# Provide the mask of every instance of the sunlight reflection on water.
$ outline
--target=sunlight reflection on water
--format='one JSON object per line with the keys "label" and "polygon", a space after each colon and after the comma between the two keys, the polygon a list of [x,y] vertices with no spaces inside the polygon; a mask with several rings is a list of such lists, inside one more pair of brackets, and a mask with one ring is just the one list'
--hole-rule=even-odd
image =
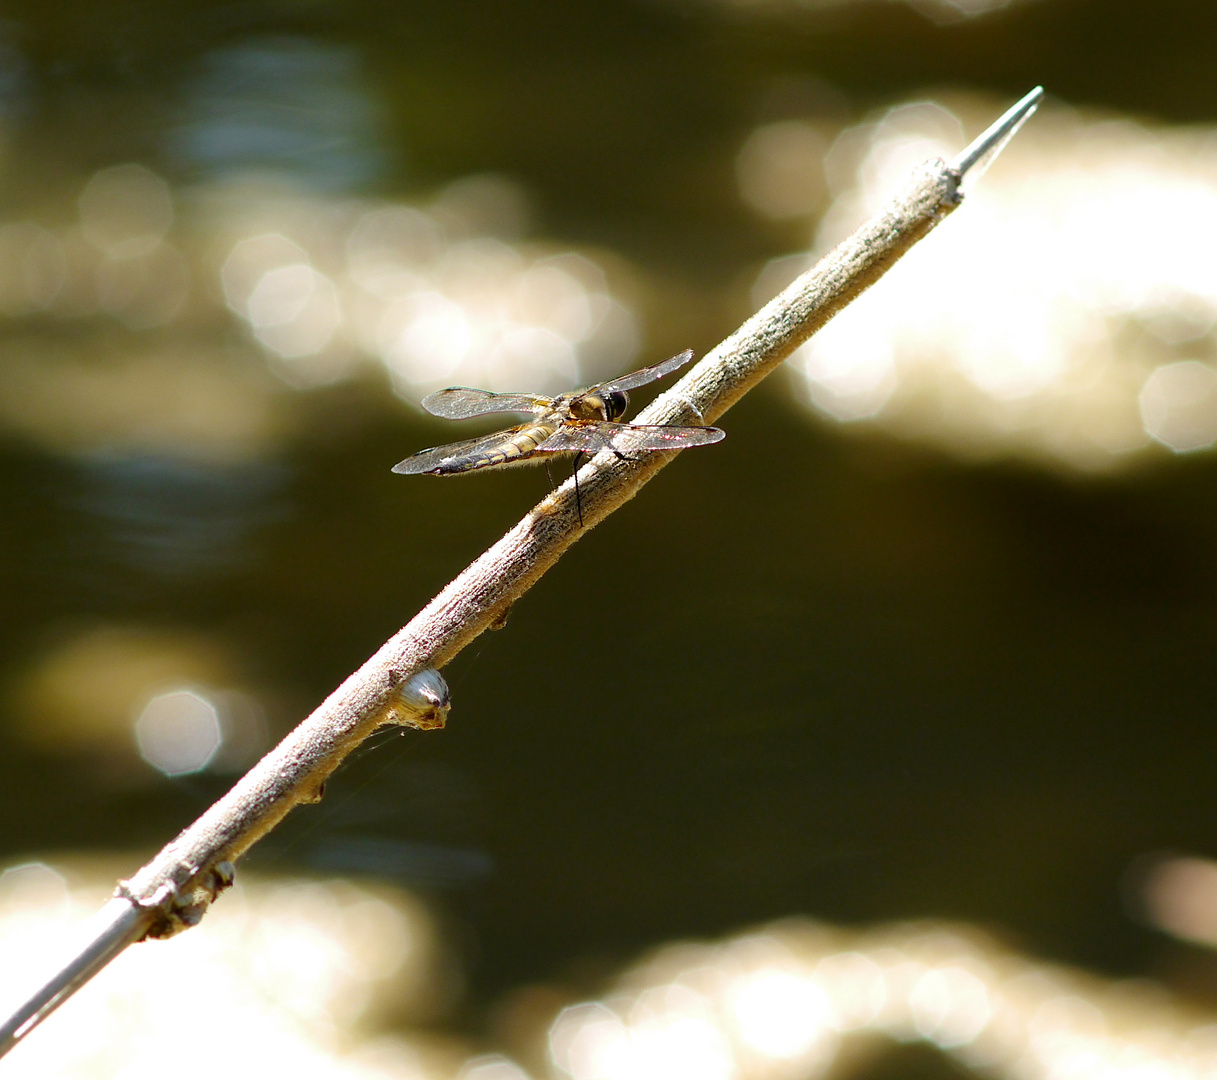
{"label": "sunlight reflection on water", "polygon": [[[171,941],[135,946],[21,1046],[5,1064],[14,1076],[110,1076],[192,1044],[200,1031],[225,1032],[226,1074],[238,1080],[285,1061],[334,1076],[388,1080],[526,1080],[530,1073],[584,1080],[643,1080],[676,1076],[713,1080],[813,1080],[848,1076],[898,1043],[926,1042],[966,1067],[1013,1080],[1062,1080],[1066,1078],[1202,1080],[1217,1068],[1217,1023],[1212,1016],[1179,1003],[1151,983],[1107,980],[1012,952],[968,926],[921,922],[848,930],[793,918],[717,942],[677,943],[659,948],[622,973],[600,999],[561,1007],[552,1017],[545,1046],[513,1055],[476,1051],[433,1027],[458,988],[425,911],[407,892],[328,881],[244,879],[198,928]],[[109,874],[96,861],[53,866],[29,861],[0,873],[0,951],[7,993],[16,996],[105,896]],[[1212,864],[1178,859],[1160,864],[1155,903],[1169,889],[1212,890]],[[189,1007],[161,988],[184,981],[191,987]]]}
{"label": "sunlight reflection on water", "polygon": [[[1156,129],[1121,120],[1095,121],[1050,107],[1035,116],[967,200],[966,210],[913,250],[886,277],[795,353],[790,365],[812,406],[840,422],[871,418],[881,426],[974,456],[1014,452],[1086,470],[1117,468],[1152,438],[1178,452],[1205,448],[1217,441],[1217,405],[1209,359],[1217,353],[1217,278],[1209,255],[1217,226],[1217,143],[1209,129]],[[883,204],[913,164],[930,156],[951,157],[965,142],[956,114],[935,103],[894,108],[877,121],[843,131],[824,160],[833,203],[817,227],[814,250],[826,251]],[[763,302],[812,260],[804,254],[775,262],[759,277],[753,300]],[[957,108],[973,128],[992,112],[962,98]]]}
{"label": "sunlight reflection on water", "polygon": [[[466,175],[410,200],[375,200],[364,195],[388,166],[379,100],[365,81],[356,49],[282,33],[250,38],[208,51],[185,76],[162,138],[167,177],[140,160],[112,163],[60,190],[38,193],[25,217],[15,204],[0,226],[0,311],[13,321],[9,376],[0,382],[0,423],[53,450],[134,452],[229,461],[265,456],[294,431],[285,389],[306,390],[382,371],[402,398],[412,403],[449,380],[473,382],[495,389],[560,390],[628,368],[641,346],[636,317],[595,257],[565,245],[528,241],[532,215],[526,192],[508,176]],[[56,333],[55,320],[70,324],[71,334]]]}
{"label": "sunlight reflection on water", "polygon": [[[198,1040],[222,1034],[224,1073],[235,1078],[279,1075],[285,1067],[302,1076],[328,1065],[327,1075],[363,1080],[417,1080],[454,1075],[463,1056],[421,1030],[412,1037],[391,1036],[383,1031],[387,1021],[425,1024],[441,1014],[452,993],[439,966],[435,930],[422,904],[400,891],[341,881],[239,881],[199,928],[170,941],[129,949],[5,1060],[6,1075],[43,1078],[133,1075],[149,1070]],[[68,951],[108,891],[97,859],[54,869],[38,862],[8,869],[0,878],[0,929],[4,1006],[10,1008],[61,950]]]}
{"label": "sunlight reflection on water", "polygon": [[[700,947],[681,945],[663,949],[621,978],[619,988],[597,1002],[570,1006],[558,1016],[549,1034],[552,1063],[573,1080],[621,1080],[639,1074],[638,1056],[645,1054],[642,1028],[662,1027],[686,1015],[692,986],[699,986],[697,1010],[709,1026],[690,1040],[698,1044],[689,1059],[715,1063],[689,1075],[785,1078],[851,1076],[858,1058],[842,1052],[849,1038],[880,1034],[899,1042],[925,1041],[965,1064],[1022,1080],[1081,1074],[1109,1078],[1142,1075],[1204,1077],[1211,1059],[1195,1050],[1212,1042],[1212,1019],[1178,1007],[1165,999],[1007,953],[969,928],[907,923],[854,934],[792,919],[757,934]],[[640,1021],[639,1005],[650,1002]],[[661,1058],[646,1057],[647,1068]]]}
{"label": "sunlight reflection on water", "polygon": [[[450,383],[553,393],[618,373],[635,362],[642,344],[633,271],[620,259],[525,238],[531,217],[527,192],[504,175],[470,175],[413,200],[374,200],[288,183],[271,173],[218,169],[184,195],[148,166],[131,161],[96,171],[73,197],[74,213],[55,223],[16,219],[0,224],[0,307],[20,331],[9,352],[10,377],[0,384],[0,423],[61,450],[129,449],[231,460],[266,454],[295,432],[283,387],[305,390],[380,372],[406,402]],[[1206,255],[1217,239],[1217,143],[1209,129],[1153,128],[1123,120],[1090,120],[1059,107],[1042,109],[968,199],[968,206],[791,357],[797,392],[821,414],[841,422],[863,421],[976,458],[1015,454],[1079,470],[1116,470],[1155,446],[1183,454],[1217,443],[1217,275]],[[752,301],[761,304],[890,197],[911,166],[931,154],[954,154],[994,105],[959,94],[951,104],[909,103],[839,132],[823,118],[789,119],[759,125],[737,155],[740,196],[763,217],[807,221],[811,249],[772,260],[757,277]],[[47,320],[83,321],[82,347],[43,335]]]}

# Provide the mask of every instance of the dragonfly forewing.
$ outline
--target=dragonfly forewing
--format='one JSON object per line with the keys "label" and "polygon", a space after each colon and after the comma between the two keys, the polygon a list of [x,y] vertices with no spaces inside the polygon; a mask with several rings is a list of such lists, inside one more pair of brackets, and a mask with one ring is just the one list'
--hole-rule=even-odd
{"label": "dragonfly forewing", "polygon": [[597,385],[593,390],[602,394],[629,390],[661,378],[687,364],[693,358],[693,352],[690,348],[656,365],[636,371],[612,380]]}
{"label": "dragonfly forewing", "polygon": [[494,393],[479,389],[463,387],[452,387],[429,394],[422,402],[423,408],[433,415],[444,418],[458,420],[489,414],[509,412],[540,415],[554,406],[553,399],[537,395],[521,393]]}

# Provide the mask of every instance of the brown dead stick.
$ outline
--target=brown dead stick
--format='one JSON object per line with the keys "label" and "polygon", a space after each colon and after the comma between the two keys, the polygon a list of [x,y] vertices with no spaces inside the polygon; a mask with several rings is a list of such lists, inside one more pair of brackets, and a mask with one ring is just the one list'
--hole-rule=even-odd
{"label": "brown dead stick", "polygon": [[[502,623],[511,607],[577,539],[628,500],[675,456],[675,452],[651,453],[636,462],[606,450],[578,471],[579,512],[574,477],[551,494],[454,580],[211,807],[128,881],[120,883],[113,900],[101,911],[92,943],[34,994],[0,1028],[0,1056],[128,945],[146,938],[168,936],[199,922],[214,897],[232,882],[234,861],[298,805],[318,800],[325,781],[349,753],[382,724],[397,723],[425,729],[442,726],[449,706],[447,687],[437,672],[484,630]],[[1038,105],[1043,91],[1037,88],[1012,108],[950,164],[937,158],[919,167],[899,194],[880,212],[746,322],[636,418],[636,424],[712,423],[827,321],[874,282],[960,203],[963,176],[972,182]]]}

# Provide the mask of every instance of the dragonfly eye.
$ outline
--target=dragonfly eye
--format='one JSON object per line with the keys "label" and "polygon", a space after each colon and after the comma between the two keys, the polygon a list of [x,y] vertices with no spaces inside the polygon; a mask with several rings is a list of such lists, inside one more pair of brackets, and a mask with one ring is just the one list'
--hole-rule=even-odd
{"label": "dragonfly eye", "polygon": [[607,417],[608,421],[614,421],[622,417],[628,408],[629,396],[625,391],[614,391],[604,397]]}

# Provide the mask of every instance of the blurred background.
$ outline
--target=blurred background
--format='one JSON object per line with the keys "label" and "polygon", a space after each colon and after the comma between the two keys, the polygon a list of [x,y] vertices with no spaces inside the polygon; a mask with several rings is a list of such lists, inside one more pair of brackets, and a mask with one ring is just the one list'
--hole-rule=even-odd
{"label": "blurred background", "polygon": [[226,1074],[255,1075],[260,1053],[305,1075],[367,1077],[949,1077],[979,1067],[1005,1075],[1188,1074],[1216,1070],[1217,787],[1212,783],[1217,677],[1217,9],[1193,0],[709,0],[120,3],[9,4],[0,23],[0,860],[0,996],[21,999],[53,945],[548,490],[543,469],[443,480],[388,472],[412,451],[482,430],[428,418],[417,402],[442,385],[557,393],[692,349],[702,354],[881,204],[920,159],[952,154],[1037,83],[1050,97],[953,218],[722,421],[727,440],[689,454],[575,547],[511,613],[445,670],[455,704],[446,731],[381,733],[241,864],[239,888],[191,935],[133,950],[18,1051],[30,1076],[118,1075],[219,1029]]}

